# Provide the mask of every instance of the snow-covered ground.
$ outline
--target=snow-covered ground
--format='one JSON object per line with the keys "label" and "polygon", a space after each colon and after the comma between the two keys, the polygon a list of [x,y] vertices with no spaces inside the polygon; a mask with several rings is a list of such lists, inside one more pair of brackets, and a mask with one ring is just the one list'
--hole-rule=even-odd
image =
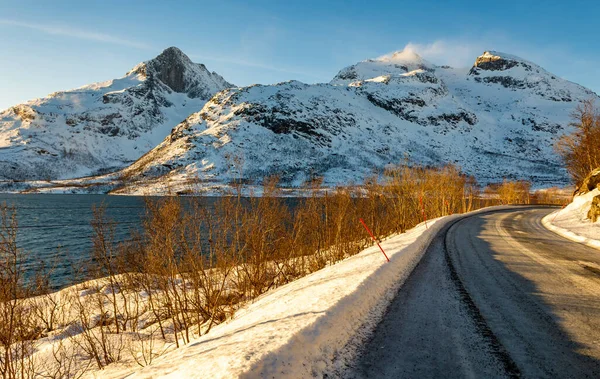
{"label": "snow-covered ground", "polygon": [[[109,365],[100,371],[87,360],[74,358],[72,372],[85,369],[85,377],[119,378],[126,377],[147,378],[151,377],[226,378],[246,376],[255,377],[306,377],[341,374],[355,351],[378,323],[396,292],[416,266],[433,237],[447,222],[461,216],[448,216],[423,223],[405,233],[388,237],[381,244],[390,258],[389,264],[376,246],[366,249],[358,254],[267,293],[237,310],[231,319],[212,328],[208,334],[194,338],[180,349],[175,349],[172,336],[166,341],[157,339],[153,351],[158,352],[150,365],[142,367],[132,358],[137,350],[143,348],[132,332],[123,333],[119,343],[128,346],[121,361]],[[77,336],[65,338],[73,333],[71,326],[63,331],[59,328],[37,343],[35,361],[52,361],[52,354],[56,354],[58,344],[64,344],[66,351],[77,349]],[[60,290],[62,294],[70,293],[81,300],[75,304],[92,304],[91,292],[85,288],[97,286],[96,281]],[[67,318],[76,317],[76,306],[66,312]],[[98,283],[101,294],[104,284]],[[140,322],[148,322],[143,316]],[[92,315],[93,310],[85,308]]]}
{"label": "snow-covered ground", "polygon": [[597,189],[575,197],[572,203],[560,210],[552,213],[545,217],[542,222],[547,228],[561,235],[574,241],[583,243],[590,246],[600,249],[600,222],[592,223],[587,217],[592,201],[595,196],[600,195],[600,189]]}
{"label": "snow-covered ground", "polygon": [[341,262],[269,292],[237,312],[231,320],[213,328],[211,332],[193,341],[188,345],[164,355],[145,368],[110,366],[102,373],[102,377],[148,377],[227,378],[243,376],[258,377],[307,377],[334,374],[343,369],[345,360],[353,356],[352,342],[358,342],[378,321],[397,290],[415,267],[433,236],[451,218],[442,218],[424,223],[403,234],[393,236],[383,241],[382,246],[391,258],[388,264],[376,245]]}
{"label": "snow-covered ground", "polygon": [[[122,334],[119,343],[125,345],[124,360],[109,365],[100,371],[87,360],[74,355],[72,373],[87,367],[84,377],[120,378],[125,377],[147,378],[154,377],[220,378],[241,377],[283,377],[340,376],[383,316],[392,299],[419,262],[430,243],[441,229],[465,215],[451,215],[423,223],[404,233],[388,237],[381,244],[390,258],[388,264],[376,245],[338,263],[268,292],[237,310],[231,319],[213,327],[210,332],[199,337],[193,337],[189,343],[175,350],[172,335],[165,341],[158,339],[149,351],[157,352],[151,363],[143,367],[131,357],[142,355],[140,340],[131,330]],[[76,324],[65,320],[66,330],[57,329],[35,344],[37,361],[52,360],[52,354],[56,354],[57,344],[62,343],[67,352],[78,348]],[[67,319],[77,316],[77,309],[85,309],[93,318],[93,311],[85,305],[94,303],[93,293],[105,293],[107,283],[93,281],[61,290],[64,294],[69,292],[78,299],[65,313]],[[146,315],[140,318],[140,324],[149,323]],[[490,211],[486,208],[469,214]],[[142,296],[139,300],[143,306],[146,296]],[[90,287],[98,288],[97,292],[89,291]],[[130,307],[138,303],[129,300]],[[146,341],[146,356],[149,348]]]}
{"label": "snow-covered ground", "polygon": [[359,348],[381,319],[394,296],[416,266],[432,240],[442,228],[463,215],[454,215],[440,218],[423,223],[405,233],[388,237],[381,244],[391,260],[388,264],[376,245],[352,257],[269,292],[236,312],[232,319],[215,327],[207,334],[194,340],[190,344],[165,354],[146,367],[115,365],[107,367],[102,373],[102,377],[125,377],[143,378],[160,377],[185,378],[280,377],[318,377],[342,375]]}

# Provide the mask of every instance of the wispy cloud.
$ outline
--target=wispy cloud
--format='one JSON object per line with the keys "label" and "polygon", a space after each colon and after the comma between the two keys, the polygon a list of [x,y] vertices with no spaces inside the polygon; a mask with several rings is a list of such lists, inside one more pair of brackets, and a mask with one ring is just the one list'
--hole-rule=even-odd
{"label": "wispy cloud", "polygon": [[409,42],[404,48],[405,51],[411,51],[417,53],[425,59],[439,65],[448,65],[456,67],[462,67],[471,65],[474,61],[476,57],[480,55],[486,48],[483,43],[473,42],[465,42],[442,40],[437,40],[433,42],[424,44]]}
{"label": "wispy cloud", "polygon": [[320,75],[314,72],[304,71],[299,69],[280,67],[249,60],[242,58],[221,56],[193,54],[189,56],[195,61],[210,60],[210,61],[226,63],[236,65],[261,69],[268,71],[285,73],[289,74],[300,75],[320,80],[324,80],[327,75]]}
{"label": "wispy cloud", "polygon": [[0,24],[13,26],[38,31],[45,34],[61,36],[112,44],[147,50],[153,50],[152,47],[144,43],[139,42],[104,33],[97,32],[61,25],[49,25],[9,19],[0,19]]}
{"label": "wispy cloud", "polygon": [[[290,51],[287,38],[290,36],[288,28],[278,19],[270,15],[263,14],[259,16],[261,22],[246,25],[240,32],[238,45],[214,54],[210,53],[197,54],[192,57],[196,60],[201,61],[205,60],[235,65],[240,67],[253,68],[272,73],[281,73],[293,76],[300,76],[303,81],[323,81],[328,80],[329,75],[323,74],[318,68],[310,67],[310,69],[291,65],[283,58],[287,54],[298,54],[296,50]],[[282,66],[274,62],[286,62]],[[284,75],[271,75],[278,78]]]}
{"label": "wispy cloud", "polygon": [[598,71],[597,64],[587,56],[578,55],[568,46],[554,44],[532,45],[522,41],[516,41],[501,33],[481,35],[478,39],[465,38],[449,39],[441,39],[428,43],[422,43],[410,42],[405,45],[403,51],[413,52],[438,65],[449,65],[455,67],[467,67],[473,64],[474,60],[486,50],[496,50],[516,55],[533,62],[561,77],[581,84],[599,92],[600,81],[595,79],[599,75],[593,75]]}

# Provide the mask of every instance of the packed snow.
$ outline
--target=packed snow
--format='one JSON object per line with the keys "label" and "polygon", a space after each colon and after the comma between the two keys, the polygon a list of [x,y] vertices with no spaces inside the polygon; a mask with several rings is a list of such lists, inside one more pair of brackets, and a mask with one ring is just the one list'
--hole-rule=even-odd
{"label": "packed snow", "polygon": [[381,244],[390,257],[390,263],[387,263],[380,250],[375,246],[332,266],[326,268],[267,293],[251,304],[237,311],[232,320],[214,327],[211,332],[193,341],[188,345],[164,355],[145,368],[110,366],[102,373],[102,377],[120,377],[124,376],[142,378],[157,377],[220,378],[243,377],[305,377],[331,375],[343,369],[345,359],[352,359],[353,348],[348,344],[359,342],[378,321],[397,290],[417,264],[433,236],[447,222],[447,218],[429,221],[427,225],[422,224],[403,234],[386,239]]}
{"label": "packed snow", "polygon": [[[212,328],[209,333],[191,339],[190,343],[174,350],[174,340],[156,342],[154,348],[157,353],[150,364],[141,366],[130,358],[107,366],[100,372],[97,367],[88,366],[84,377],[120,378],[125,377],[147,378],[154,377],[224,378],[239,377],[306,377],[332,375],[341,375],[371,332],[382,318],[388,305],[421,258],[435,235],[448,223],[465,216],[454,215],[427,221],[404,233],[387,237],[380,243],[390,259],[389,264],[377,246],[366,249],[358,254],[273,290],[238,309],[231,319]],[[68,336],[78,331],[71,328],[64,331],[58,330],[42,340],[36,347],[35,359],[51,361],[58,348],[75,349]],[[71,291],[84,302],[92,291],[84,289],[103,284],[92,282],[61,290],[63,293]],[[74,373],[90,364],[85,359],[76,358],[70,370]],[[134,355],[138,345],[134,343],[125,350]],[[123,337],[127,341],[131,338],[124,332]],[[146,322],[143,316],[139,322]],[[75,308],[69,312],[78,312]],[[144,295],[139,300],[144,301]]]}

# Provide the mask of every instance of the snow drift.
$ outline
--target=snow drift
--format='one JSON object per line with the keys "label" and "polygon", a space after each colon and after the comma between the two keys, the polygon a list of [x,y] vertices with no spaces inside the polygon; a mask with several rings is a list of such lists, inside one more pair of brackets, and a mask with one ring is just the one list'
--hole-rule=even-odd
{"label": "snow drift", "polygon": [[600,168],[592,171],[578,190],[571,203],[562,209],[552,213],[545,217],[542,222],[547,228],[566,238],[600,249],[600,219],[594,222],[590,217],[590,210],[593,206],[594,200],[597,203],[600,198],[600,188],[598,184],[600,180]]}
{"label": "snow drift", "polygon": [[112,367],[108,366],[103,375],[119,377],[128,374],[132,377],[182,377],[197,378],[209,376],[213,378],[248,377],[302,377],[321,376],[338,372],[345,358],[351,358],[354,349],[347,344],[352,341],[358,342],[379,320],[396,291],[417,264],[432,238],[454,216],[450,216],[420,225],[403,234],[394,236],[383,241],[382,246],[389,254],[391,262],[387,263],[377,247],[369,248],[354,256],[269,292],[251,304],[237,311],[232,320],[214,327],[211,332],[193,341],[188,345],[160,357],[151,365],[141,369]]}

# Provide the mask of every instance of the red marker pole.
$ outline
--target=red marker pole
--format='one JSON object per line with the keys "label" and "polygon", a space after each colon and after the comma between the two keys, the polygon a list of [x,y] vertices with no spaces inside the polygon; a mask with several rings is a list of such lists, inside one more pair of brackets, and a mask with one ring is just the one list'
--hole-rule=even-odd
{"label": "red marker pole", "polygon": [[389,258],[388,257],[371,231],[366,224],[362,218],[359,218],[359,220],[370,235],[373,240],[377,245],[378,246],[388,262],[390,262]]}

